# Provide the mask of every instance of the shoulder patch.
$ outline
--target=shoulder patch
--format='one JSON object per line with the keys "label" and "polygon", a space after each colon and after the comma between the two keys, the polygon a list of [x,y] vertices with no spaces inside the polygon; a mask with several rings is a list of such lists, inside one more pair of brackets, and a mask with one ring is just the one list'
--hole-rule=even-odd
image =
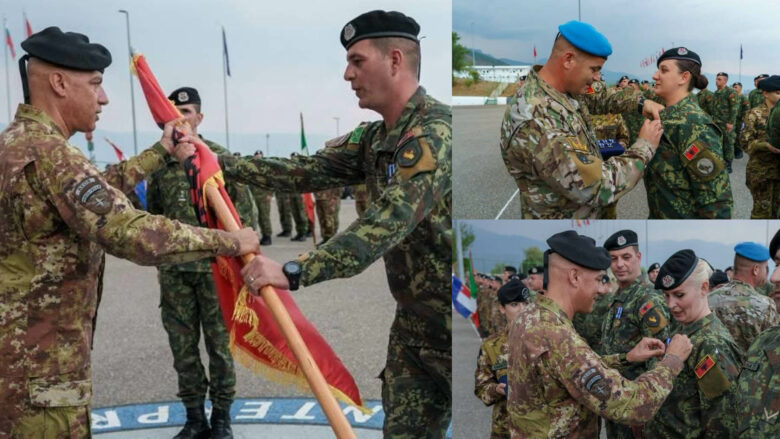
{"label": "shoulder patch", "polygon": [[422,155],[421,148],[419,142],[409,142],[397,151],[397,161],[400,167],[409,167],[413,166],[418,162]]}
{"label": "shoulder patch", "polygon": [[698,363],[694,370],[698,380],[698,385],[706,397],[711,399],[717,397],[730,388],[731,383],[726,376],[723,371],[713,358],[709,353]]}
{"label": "shoulder patch", "polygon": [[700,153],[702,149],[700,146],[695,143],[694,143],[689,146],[689,147],[684,153],[684,157],[689,161],[690,161]]}
{"label": "shoulder patch", "polygon": [[655,335],[662,330],[667,326],[667,320],[662,313],[659,312],[657,307],[653,307],[646,311],[643,315],[642,319],[644,323],[647,327],[652,335]]}
{"label": "shoulder patch", "polygon": [[575,151],[586,153],[590,153],[587,147],[578,137],[574,136],[569,137],[565,137],[566,144],[567,144]]}
{"label": "shoulder patch", "polygon": [[[701,148],[692,159],[689,159],[687,166],[694,176],[704,181],[708,181],[718,176],[725,166],[722,160],[710,150],[706,148]],[[687,150],[686,152],[686,159],[687,157]]]}
{"label": "shoulder patch", "polygon": [[603,401],[607,400],[609,396],[606,383],[600,372],[595,368],[590,368],[581,376],[580,381],[588,392],[600,400]]}
{"label": "shoulder patch", "polygon": [[695,373],[698,379],[702,379],[703,376],[716,365],[715,361],[710,355],[706,355],[695,367]]}
{"label": "shoulder patch", "polygon": [[427,136],[423,135],[421,127],[416,127],[410,132],[413,134],[405,144],[397,150],[394,157],[394,162],[398,163],[398,168],[397,172],[402,180],[406,181],[420,173],[434,170],[437,166],[436,160],[427,139]]}
{"label": "shoulder patch", "polygon": [[349,141],[349,143],[359,143],[362,137],[364,130],[364,125],[360,125],[352,131]]}
{"label": "shoulder patch", "polygon": [[325,147],[338,147],[342,146],[347,143],[347,141],[353,133],[347,133],[343,135],[325,142]]}
{"label": "shoulder patch", "polygon": [[649,310],[653,308],[654,304],[653,305],[652,301],[648,301],[640,308],[639,312],[640,316],[644,316]]}
{"label": "shoulder patch", "polygon": [[110,211],[112,206],[111,198],[109,193],[99,180],[95,176],[90,176],[85,178],[75,186],[73,191],[74,197],[77,201],[89,210],[98,215],[104,215]]}

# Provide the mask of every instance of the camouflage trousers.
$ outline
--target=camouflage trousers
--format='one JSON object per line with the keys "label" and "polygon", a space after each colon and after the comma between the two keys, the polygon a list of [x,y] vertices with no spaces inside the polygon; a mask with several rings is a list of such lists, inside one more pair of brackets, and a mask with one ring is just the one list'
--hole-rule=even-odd
{"label": "camouflage trousers", "polygon": [[254,191],[255,200],[258,210],[258,218],[262,236],[272,236],[272,230],[270,218],[270,193],[265,191]]}
{"label": "camouflage trousers", "polygon": [[338,188],[316,193],[316,211],[321,231],[322,239],[326,240],[333,236],[338,232],[340,200],[339,196],[342,189]]}
{"label": "camouflage trousers", "polygon": [[296,234],[306,234],[308,231],[308,221],[302,199],[301,194],[295,194],[277,193],[276,196],[279,212],[282,231],[292,231],[292,222],[294,219]]}
{"label": "camouflage trousers", "polygon": [[353,194],[355,201],[355,205],[357,212],[358,216],[362,216],[368,206],[369,201],[368,192],[365,184],[353,186]]}
{"label": "camouflage trousers", "polygon": [[732,131],[728,131],[725,125],[725,123],[715,122],[717,126],[721,129],[722,133],[722,140],[724,160],[727,162],[732,162],[734,159],[734,149],[735,137],[734,128]]}
{"label": "camouflage trousers", "polygon": [[451,420],[452,410],[451,384],[452,380],[452,358],[451,351],[447,351],[406,345],[391,331],[385,368],[380,375],[382,382],[382,402],[385,415],[383,430],[385,439],[435,439],[444,438]]}
{"label": "camouflage trousers", "polygon": [[[634,439],[634,435],[632,431],[630,426],[609,421],[610,420],[605,420],[606,432],[607,439]],[[600,418],[599,421],[600,424]]]}
{"label": "camouflage trousers", "polygon": [[[168,335],[178,379],[178,396],[187,408],[198,407],[204,404],[207,389],[214,407],[229,410],[235,394],[236,377],[233,361],[229,348],[229,339],[218,302],[211,273],[161,271],[159,276],[161,293],[161,312],[163,325]],[[200,358],[199,342],[202,327],[206,349],[209,359],[209,381]]]}
{"label": "camouflage trousers", "polygon": [[780,181],[776,180],[765,180],[753,185],[749,180],[748,187],[751,193],[753,200],[753,207],[751,213],[751,219],[771,219],[780,218]]}
{"label": "camouflage trousers", "polygon": [[[8,437],[12,439],[86,439],[91,438],[91,424],[88,406],[70,406],[68,407],[30,407],[18,421]],[[0,438],[4,437],[4,433],[0,432]]]}

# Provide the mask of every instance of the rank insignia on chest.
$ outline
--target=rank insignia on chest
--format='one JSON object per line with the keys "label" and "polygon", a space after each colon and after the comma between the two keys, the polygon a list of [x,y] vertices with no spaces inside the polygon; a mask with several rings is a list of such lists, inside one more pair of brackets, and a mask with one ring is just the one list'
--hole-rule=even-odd
{"label": "rank insignia on chest", "polygon": [[395,164],[391,163],[387,165],[387,174],[386,172],[387,178],[387,183],[389,183],[395,173]]}
{"label": "rank insignia on chest", "polygon": [[692,144],[684,153],[685,158],[690,161],[691,160],[697,155],[700,153],[701,149],[698,145],[694,144]]}
{"label": "rank insignia on chest", "polygon": [[710,355],[706,355],[697,365],[695,368],[695,373],[698,379],[702,379],[705,374],[717,364]]}
{"label": "rank insignia on chest", "polygon": [[620,319],[622,315],[623,308],[622,306],[617,308],[615,315],[615,319],[618,320]]}

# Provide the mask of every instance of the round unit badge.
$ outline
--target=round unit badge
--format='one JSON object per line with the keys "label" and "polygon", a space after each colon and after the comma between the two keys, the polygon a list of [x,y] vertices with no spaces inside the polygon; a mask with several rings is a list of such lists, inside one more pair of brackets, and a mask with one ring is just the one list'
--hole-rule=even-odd
{"label": "round unit badge", "polygon": [[621,235],[617,237],[617,244],[621,246],[625,245],[626,243],[627,242],[625,237]]}
{"label": "round unit badge", "polygon": [[662,284],[665,288],[669,288],[674,282],[674,278],[670,275],[665,275],[662,280]]}
{"label": "round unit badge", "polygon": [[343,33],[344,37],[344,39],[347,41],[351,40],[355,35],[356,34],[356,30],[352,23],[350,23],[345,26]]}

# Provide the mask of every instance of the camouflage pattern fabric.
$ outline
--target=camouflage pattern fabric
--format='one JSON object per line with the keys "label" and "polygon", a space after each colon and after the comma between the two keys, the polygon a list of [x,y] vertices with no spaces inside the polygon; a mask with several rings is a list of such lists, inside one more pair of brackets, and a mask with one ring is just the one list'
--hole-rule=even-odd
{"label": "camouflage pattern fabric", "polygon": [[655,155],[646,168],[644,180],[651,219],[664,219],[731,218],[733,201],[729,177],[725,167],[718,129],[696,103],[694,96],[688,95],[676,104],[667,107],[660,113],[664,132]]}
{"label": "camouflage pattern fabric", "polygon": [[575,331],[568,317],[556,303],[545,296],[539,295],[509,327],[508,409],[512,438],[565,437],[597,437],[597,416],[627,424],[640,424],[650,419],[672,389],[672,382],[683,366],[679,359],[668,357],[657,363],[655,368],[632,381],[624,379],[613,367],[625,365],[625,357],[620,355],[599,357]]}
{"label": "camouflage pattern fabric", "polygon": [[771,145],[767,142],[766,128],[767,118],[770,110],[767,105],[762,105],[748,111],[745,117],[745,127],[742,133],[741,141],[749,155],[746,171],[746,184],[753,197],[753,207],[751,213],[751,219],[772,219],[780,207],[780,156],[772,152],[767,147]]}
{"label": "camouflage pattern fabric", "polygon": [[493,329],[493,333],[501,333],[506,331],[507,327],[507,321],[505,316],[501,313],[500,308],[500,303],[496,292],[494,296],[495,300],[491,302],[490,317],[491,321],[491,325]]}
{"label": "camouflage pattern fabric", "polygon": [[497,296],[497,291],[485,285],[479,287],[476,298],[477,312],[479,317],[481,338],[486,338],[495,333],[495,328],[493,327],[492,310],[492,303],[498,301]]}
{"label": "camouflage pattern fabric", "polygon": [[762,91],[756,88],[750,91],[748,95],[749,106],[751,110],[752,109],[761,105],[765,103],[765,99],[763,95]]}
{"label": "camouflage pattern fabric", "polygon": [[34,418],[50,407],[88,407],[91,396],[90,355],[99,279],[105,251],[143,265],[186,262],[220,254],[236,255],[239,243],[224,232],[193,227],[133,209],[123,192],[132,190],[139,181],[163,165],[166,153],[160,144],[100,174],[76,147],[70,145],[50,116],[29,105],[20,105],[13,121],[0,135],[0,227],[0,292],[3,298],[0,317],[0,400],[4,402],[0,415],[0,432],[10,432],[21,418]]}
{"label": "camouflage pattern fabric", "polygon": [[647,439],[676,438],[688,439],[697,438],[732,438],[736,428],[736,417],[734,411],[736,381],[744,354],[731,337],[728,331],[714,314],[709,314],[696,322],[682,326],[680,332],[688,336],[693,346],[684,368],[674,381],[674,388],[660,409],[649,423],[645,425],[644,434]]}
{"label": "camouflage pattern fabric", "polygon": [[368,206],[369,200],[367,189],[365,184],[361,184],[352,186],[355,205],[358,216],[362,216]]}
{"label": "camouflage pattern fabric", "polygon": [[[84,406],[76,407],[54,407],[38,408],[22,416],[10,434],[10,438],[16,438],[23,439],[27,438],[46,439],[86,439],[91,438],[91,421],[88,408]],[[0,437],[5,437],[3,432],[0,432]]]}
{"label": "camouflage pattern fabric", "polygon": [[272,194],[270,191],[265,190],[252,186],[250,189],[254,198],[258,211],[258,220],[262,236],[272,237],[272,228],[270,218],[270,201]]}
{"label": "camouflage pattern fabric", "polygon": [[767,141],[773,146],[780,149],[780,101],[778,101],[770,111],[767,120],[766,129]]}
{"label": "camouflage pattern fabric", "polygon": [[[722,89],[716,90],[713,95],[712,108],[712,119],[721,131],[722,135],[723,157],[727,162],[731,162],[734,157],[734,142],[735,132],[737,128],[737,115],[739,111],[739,105],[737,101],[737,93],[730,87],[726,86]],[[726,124],[732,124],[732,131],[727,130]]]}
{"label": "camouflage pattern fabric", "polygon": [[713,106],[714,94],[707,89],[703,89],[696,96],[696,101],[702,110],[707,114],[711,116],[713,115]]}
{"label": "camouflage pattern fabric", "polygon": [[316,208],[316,212],[320,226],[322,240],[329,239],[338,232],[339,217],[338,219],[341,198],[342,188],[327,189],[329,190],[315,192]]}
{"label": "camouflage pattern fabric", "polygon": [[303,201],[303,193],[292,193],[288,195],[289,197],[289,203],[291,212],[295,225],[296,234],[306,235],[309,231],[309,221]]}
{"label": "camouflage pattern fabric", "polygon": [[756,339],[747,352],[737,384],[737,400],[736,406],[738,425],[737,432],[740,439],[767,439],[780,437],[780,424],[778,418],[780,411],[780,326],[774,326],[761,333]]}
{"label": "camouflage pattern fabric", "polygon": [[506,328],[503,332],[495,334],[482,342],[475,373],[475,395],[487,406],[493,406],[490,439],[510,439],[508,420],[506,395],[500,393],[496,390],[499,384],[499,380],[506,377],[508,357],[507,332]]}
{"label": "camouflage pattern fabric", "polygon": [[780,323],[775,304],[773,300],[761,295],[750,285],[738,279],[734,279],[718,288],[708,294],[708,302],[711,310],[729,331],[733,339],[743,351],[747,351],[754,340],[763,330]]}
{"label": "camouflage pattern fabric", "polygon": [[736,121],[734,128],[735,133],[734,138],[735,151],[739,149],[744,151],[745,147],[741,142],[742,137],[741,135],[744,129],[744,125],[745,117],[750,108],[747,96],[746,96],[740,94],[736,97],[738,105],[738,111]]}
{"label": "camouflage pattern fabric", "polygon": [[614,293],[608,293],[596,297],[592,311],[586,314],[576,313],[572,322],[576,331],[587,343],[592,350],[599,355],[603,355],[602,342],[602,335],[603,323],[609,312],[609,308],[614,297]]}
{"label": "camouflage pattern fabric", "polygon": [[626,123],[629,133],[629,146],[635,143],[638,137],[638,134],[645,119],[646,119],[643,115],[638,113],[635,108],[631,111],[623,113],[623,117]]}
{"label": "camouflage pattern fabric", "polygon": [[529,74],[525,84],[518,90],[515,100],[507,107],[501,129],[501,154],[508,171],[515,180],[520,191],[523,218],[600,218],[604,207],[613,203],[634,187],[641,177],[646,163],[652,158],[653,151],[650,143],[642,138],[622,155],[602,161],[589,112],[600,114],[626,112],[636,108],[639,93],[633,90],[619,91],[601,89],[576,98],[558,91],[539,78],[536,66]]}
{"label": "camouflage pattern fabric", "polygon": [[632,144],[629,141],[630,134],[623,118],[620,114],[606,114],[604,115],[592,115],[593,129],[597,140],[614,139],[618,141],[623,147],[627,147]]}
{"label": "camouflage pattern fabric", "polygon": [[[281,228],[283,233],[285,232],[290,233],[292,230],[292,214],[290,208],[290,202],[288,194],[276,191],[275,196],[280,219]],[[251,186],[255,188],[258,186]]]}
{"label": "camouflage pattern fabric", "polygon": [[[221,156],[220,161],[226,176],[273,189],[300,192],[320,190],[365,182],[372,202],[362,216],[339,234],[316,249],[298,257],[302,268],[301,284],[306,286],[329,279],[351,277],[361,272],[383,255],[390,289],[397,303],[396,314],[391,329],[391,343],[385,373],[385,387],[391,401],[389,407],[412,405],[411,411],[435,412],[435,416],[425,422],[392,415],[386,409],[385,434],[405,428],[444,427],[441,431],[428,428],[426,434],[443,438],[450,418],[451,387],[437,387],[439,396],[410,400],[408,389],[403,391],[403,402],[396,399],[390,388],[417,385],[428,388],[437,383],[424,373],[406,378],[393,370],[406,362],[425,363],[427,359],[416,356],[394,358],[393,343],[398,343],[415,352],[437,351],[443,357],[451,357],[451,317],[450,274],[452,234],[451,225],[451,109],[426,95],[421,86],[410,99],[393,127],[387,129],[382,121],[362,124],[353,131],[331,141],[314,155],[293,158],[243,159]],[[451,376],[450,362],[445,375]]]}

